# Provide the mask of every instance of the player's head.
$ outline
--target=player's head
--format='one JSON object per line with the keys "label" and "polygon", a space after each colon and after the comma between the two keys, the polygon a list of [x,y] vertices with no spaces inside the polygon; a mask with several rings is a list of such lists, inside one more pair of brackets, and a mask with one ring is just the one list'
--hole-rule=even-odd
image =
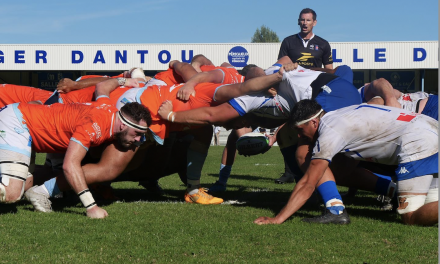
{"label": "player's head", "polygon": [[323,110],[321,106],[314,100],[308,99],[304,99],[306,100],[302,100],[295,105],[291,113],[289,120],[289,125],[296,129],[301,136],[310,139],[312,141],[317,134],[316,132],[319,126],[320,119],[325,112]]}
{"label": "player's head", "polygon": [[115,137],[118,142],[122,147],[127,148],[131,147],[134,143],[142,141],[141,139],[147,131],[152,121],[150,113],[148,109],[142,105],[135,102],[125,104],[117,114],[120,122],[117,125],[117,130],[115,133]]}
{"label": "player's head", "polygon": [[[248,80],[262,75],[257,75],[262,73],[261,72],[262,70],[264,76],[264,70],[259,67],[257,65],[253,64],[247,64],[241,71],[241,76],[242,74],[245,78],[245,80]],[[261,71],[259,70],[261,69]]]}
{"label": "player's head", "polygon": [[[261,68],[254,64],[248,64],[250,65],[246,65],[241,71],[241,76],[242,74],[245,78],[245,81],[248,80],[258,77],[264,76],[266,75],[265,71]],[[274,96],[278,93],[277,92],[275,88],[271,88],[266,91],[270,94],[268,95]]]}
{"label": "player's head", "polygon": [[315,11],[309,8],[305,8],[300,12],[298,20],[298,24],[300,27],[300,32],[304,35],[306,35],[312,32],[314,26],[316,26],[317,20],[316,21],[317,16]]}

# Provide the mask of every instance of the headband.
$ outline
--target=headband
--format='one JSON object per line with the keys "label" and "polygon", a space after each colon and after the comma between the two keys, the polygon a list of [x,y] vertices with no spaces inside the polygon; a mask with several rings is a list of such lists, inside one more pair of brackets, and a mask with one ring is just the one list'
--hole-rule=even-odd
{"label": "headband", "polygon": [[139,130],[146,131],[148,130],[148,127],[146,126],[142,126],[134,123],[127,119],[122,115],[121,111],[118,111],[119,116],[122,123],[128,126]]}
{"label": "headband", "polygon": [[295,126],[298,126],[306,123],[319,116],[323,110],[322,108],[318,113],[308,119],[301,121],[295,123]]}

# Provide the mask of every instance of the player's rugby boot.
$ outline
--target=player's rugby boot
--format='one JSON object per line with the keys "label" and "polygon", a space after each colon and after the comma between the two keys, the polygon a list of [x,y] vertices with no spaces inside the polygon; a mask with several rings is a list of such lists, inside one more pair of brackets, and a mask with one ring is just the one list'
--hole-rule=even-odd
{"label": "player's rugby boot", "polygon": [[295,176],[292,174],[283,173],[281,177],[275,180],[275,183],[280,184],[291,183],[295,181]]}
{"label": "player's rugby boot", "polygon": [[226,184],[224,184],[218,181],[217,181],[209,188],[208,192],[210,193],[225,192],[226,190]]}
{"label": "player's rugby boot", "polygon": [[203,188],[199,188],[197,193],[196,193],[192,195],[188,194],[188,192],[185,193],[185,201],[189,203],[206,204],[219,204],[223,202],[223,199],[215,197],[214,197],[206,192],[207,189]]}
{"label": "player's rugby boot", "polygon": [[48,213],[53,211],[52,210],[51,205],[51,201],[49,200],[49,196],[48,194],[44,194],[37,192],[33,190],[39,186],[33,186],[24,193],[25,198],[34,206],[35,211],[44,212]]}
{"label": "player's rugby boot", "polygon": [[329,224],[329,223],[336,224],[348,224],[350,223],[350,219],[346,210],[347,209],[344,209],[342,214],[337,215],[333,214],[326,207],[325,210],[321,216],[319,216],[311,218],[306,218],[302,219],[302,221],[310,223],[314,223]]}

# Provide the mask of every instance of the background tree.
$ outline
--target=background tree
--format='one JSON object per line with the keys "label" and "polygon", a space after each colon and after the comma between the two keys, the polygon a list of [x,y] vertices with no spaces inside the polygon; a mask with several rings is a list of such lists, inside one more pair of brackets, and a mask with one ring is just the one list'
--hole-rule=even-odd
{"label": "background tree", "polygon": [[276,42],[280,42],[279,38],[276,33],[269,28],[264,25],[262,25],[261,28],[258,28],[251,39],[251,43],[259,43]]}

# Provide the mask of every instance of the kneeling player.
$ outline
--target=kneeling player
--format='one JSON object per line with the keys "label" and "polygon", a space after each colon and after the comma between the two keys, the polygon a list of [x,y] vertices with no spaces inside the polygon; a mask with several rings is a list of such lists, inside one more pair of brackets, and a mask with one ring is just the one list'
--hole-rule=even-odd
{"label": "kneeling player", "polygon": [[[399,166],[396,170],[399,205],[398,211],[405,224],[432,225],[438,222],[438,187],[431,184],[434,178],[438,178],[438,122],[430,117],[414,114],[408,111],[385,106],[378,107],[364,104],[347,107],[326,114],[318,103],[312,100],[304,100],[296,105],[290,123],[297,128],[301,136],[315,142],[311,161],[304,176],[295,187],[287,204],[275,218],[261,217],[253,221],[258,224],[278,224],[282,223],[299,209],[310,196],[315,188],[326,184],[330,188],[336,188],[334,184],[328,185],[332,180],[323,176],[334,156],[340,152],[354,159]],[[326,211],[344,211],[343,207],[334,204]]]}

